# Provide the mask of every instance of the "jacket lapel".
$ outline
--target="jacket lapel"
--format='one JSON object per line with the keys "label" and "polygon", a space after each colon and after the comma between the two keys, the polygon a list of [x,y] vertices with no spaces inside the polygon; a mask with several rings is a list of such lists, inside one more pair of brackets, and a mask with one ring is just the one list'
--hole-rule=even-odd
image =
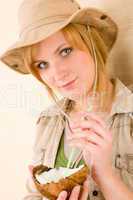
{"label": "jacket lapel", "polygon": [[58,116],[56,119],[54,124],[51,125],[55,127],[51,129],[51,137],[49,138],[49,142],[47,143],[45,147],[46,147],[45,151],[44,162],[43,164],[49,167],[53,168],[54,166],[55,161],[58,148],[61,137],[62,136],[63,130],[65,126],[65,122],[62,116]]}

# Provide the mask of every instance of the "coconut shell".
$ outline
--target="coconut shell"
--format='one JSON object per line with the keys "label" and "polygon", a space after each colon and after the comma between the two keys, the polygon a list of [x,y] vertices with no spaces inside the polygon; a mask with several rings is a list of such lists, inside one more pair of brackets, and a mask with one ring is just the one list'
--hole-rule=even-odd
{"label": "coconut shell", "polygon": [[73,187],[77,185],[81,185],[81,189],[83,183],[86,179],[88,174],[89,174],[89,169],[86,165],[77,172],[76,172],[69,176],[65,178],[60,179],[57,183],[53,182],[45,184],[41,184],[36,178],[36,174],[40,174],[45,171],[48,171],[52,168],[48,168],[47,166],[42,165],[38,165],[33,168],[33,179],[37,189],[43,196],[49,198],[51,200],[56,200],[59,195],[60,192],[64,190],[66,190],[69,194],[72,191]]}

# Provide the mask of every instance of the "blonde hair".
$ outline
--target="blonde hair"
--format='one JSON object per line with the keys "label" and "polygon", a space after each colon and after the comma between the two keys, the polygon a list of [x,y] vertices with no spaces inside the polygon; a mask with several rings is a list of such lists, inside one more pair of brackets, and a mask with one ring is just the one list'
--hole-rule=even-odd
{"label": "blonde hair", "polygon": [[[101,72],[107,76],[106,63],[108,52],[107,48],[103,40],[97,31],[94,27],[90,27],[85,25],[77,24],[73,24],[71,23],[69,24],[61,30],[64,35],[64,36],[66,39],[72,46],[84,51],[85,51],[90,54],[94,59],[95,63],[95,65],[97,61],[96,82],[96,91],[99,92],[103,92],[103,88],[105,88],[105,86],[101,85],[100,77]],[[49,95],[57,102],[58,100],[57,96],[53,90],[44,82],[37,71],[31,64],[33,60],[33,52],[36,47],[36,44],[24,48],[24,61],[26,66],[29,70],[33,76],[34,76],[45,86],[47,90]],[[102,100],[105,101],[106,99]],[[96,55],[96,59],[95,57]]]}

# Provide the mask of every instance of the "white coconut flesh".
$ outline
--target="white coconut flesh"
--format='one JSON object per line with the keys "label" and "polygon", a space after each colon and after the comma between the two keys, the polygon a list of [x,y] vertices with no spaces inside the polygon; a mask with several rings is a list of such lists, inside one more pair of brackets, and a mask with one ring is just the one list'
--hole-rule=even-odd
{"label": "white coconut flesh", "polygon": [[77,168],[73,168],[73,169],[61,167],[57,168],[49,169],[51,170],[43,172],[40,174],[36,174],[36,179],[37,179],[39,183],[44,184],[48,183],[53,182],[57,183],[60,179],[65,178],[73,174],[78,171],[85,166],[83,165],[82,165]]}

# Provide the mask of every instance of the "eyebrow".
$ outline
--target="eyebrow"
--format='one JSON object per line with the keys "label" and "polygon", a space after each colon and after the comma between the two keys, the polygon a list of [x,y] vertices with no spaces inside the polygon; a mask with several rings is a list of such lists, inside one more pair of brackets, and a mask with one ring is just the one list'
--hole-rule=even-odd
{"label": "eyebrow", "polygon": [[[64,43],[60,45],[59,45],[54,52],[55,55],[60,49],[62,47],[68,43]],[[42,60],[43,59],[37,59],[39,60],[35,60],[31,63],[34,64]]]}

